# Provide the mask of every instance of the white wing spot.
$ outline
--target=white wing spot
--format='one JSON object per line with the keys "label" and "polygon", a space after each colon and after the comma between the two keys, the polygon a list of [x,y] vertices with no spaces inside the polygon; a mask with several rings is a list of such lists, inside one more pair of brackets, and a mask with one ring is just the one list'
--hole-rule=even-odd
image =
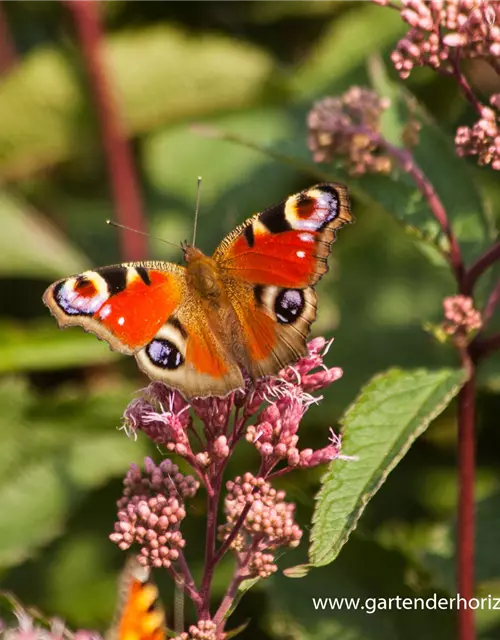
{"label": "white wing spot", "polygon": [[299,239],[304,242],[313,242],[314,240],[314,235],[310,233],[304,232],[299,234]]}
{"label": "white wing spot", "polygon": [[124,325],[125,321],[125,318],[124,317],[120,317],[117,322],[120,326]]}
{"label": "white wing spot", "polygon": [[99,313],[99,317],[103,320],[107,318],[110,315],[111,311],[111,306],[108,304],[107,304],[103,306]]}
{"label": "white wing spot", "polygon": [[304,251],[297,251],[296,254],[296,256],[300,258],[304,258],[306,254],[305,253]]}

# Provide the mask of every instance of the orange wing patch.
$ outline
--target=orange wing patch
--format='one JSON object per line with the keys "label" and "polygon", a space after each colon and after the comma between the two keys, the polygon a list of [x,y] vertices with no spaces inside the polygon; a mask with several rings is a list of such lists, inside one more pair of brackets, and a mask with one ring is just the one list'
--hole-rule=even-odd
{"label": "orange wing patch", "polygon": [[[185,286],[185,268],[167,263],[135,263],[137,264],[117,265],[91,271],[56,282],[48,288],[44,295],[43,300],[56,318],[61,327],[78,325],[107,341],[113,349],[132,355],[151,340],[166,320],[180,304]],[[165,270],[147,268],[148,264],[162,266]]]}
{"label": "orange wing patch", "polygon": [[144,584],[136,579],[131,579],[127,601],[124,607],[118,629],[118,640],[163,640],[166,636],[164,627],[165,621],[164,615],[162,611],[153,607],[157,600],[158,596],[158,589],[153,585],[148,583]]}
{"label": "orange wing patch", "polygon": [[303,288],[315,284],[327,269],[327,259],[336,229],[352,221],[346,187],[334,184],[320,184],[293,196],[249,219],[224,239],[215,252],[213,257],[223,270],[235,278],[257,284],[291,288]]}
{"label": "orange wing patch", "polygon": [[139,276],[127,283],[127,287],[121,292],[111,297],[99,310],[93,317],[100,320],[105,327],[130,349],[135,350],[151,340],[166,320],[178,306],[181,300],[182,288],[175,274],[156,271],[148,272],[149,281],[147,285]]}
{"label": "orange wing patch", "polygon": [[166,640],[166,626],[164,613],[158,602],[158,591],[155,585],[149,582],[149,570],[141,566],[134,557],[130,557],[123,572],[120,582],[120,589],[117,608],[115,616],[115,621],[105,636],[106,640]]}

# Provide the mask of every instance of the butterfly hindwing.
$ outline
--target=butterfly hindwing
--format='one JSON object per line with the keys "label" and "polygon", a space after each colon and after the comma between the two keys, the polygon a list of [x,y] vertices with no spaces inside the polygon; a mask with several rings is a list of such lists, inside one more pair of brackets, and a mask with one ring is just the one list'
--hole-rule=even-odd
{"label": "butterfly hindwing", "polygon": [[128,560],[120,581],[118,601],[115,617],[113,624],[105,636],[105,640],[166,640],[167,636],[166,629],[165,616],[158,600],[158,591],[155,585],[149,581],[149,570],[139,564],[135,558],[131,557]]}
{"label": "butterfly hindwing", "polygon": [[214,331],[213,327],[217,324],[214,320],[214,314],[207,309],[195,293],[187,293],[175,314],[167,320],[152,340],[136,354],[137,363],[151,378],[163,381],[170,386],[177,388],[187,397],[201,397],[209,395],[224,395],[235,388],[242,387],[244,383],[242,374],[227,345]]}

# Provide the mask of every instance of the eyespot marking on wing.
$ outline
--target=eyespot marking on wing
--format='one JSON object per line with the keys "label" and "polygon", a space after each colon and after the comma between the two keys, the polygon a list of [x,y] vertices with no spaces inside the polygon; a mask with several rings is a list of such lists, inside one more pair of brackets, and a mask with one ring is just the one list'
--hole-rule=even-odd
{"label": "eyespot marking on wing", "polygon": [[184,362],[182,355],[175,345],[169,340],[162,338],[155,338],[145,348],[146,353],[152,364],[163,369],[174,370],[180,367]]}
{"label": "eyespot marking on wing", "polygon": [[283,289],[277,295],[274,302],[274,310],[277,319],[280,324],[293,324],[302,314],[305,304],[304,292],[302,290],[292,289]]}
{"label": "eyespot marking on wing", "polygon": [[289,223],[291,228],[307,232],[311,232],[320,231],[338,216],[340,201],[339,195],[336,189],[329,185],[322,185],[290,197],[285,203],[285,216]]}
{"label": "eyespot marking on wing", "polygon": [[108,291],[107,284],[96,272],[86,272],[78,276],[69,278],[60,282],[54,287],[53,298],[56,305],[65,313],[71,316],[91,316],[96,313],[108,297]]}

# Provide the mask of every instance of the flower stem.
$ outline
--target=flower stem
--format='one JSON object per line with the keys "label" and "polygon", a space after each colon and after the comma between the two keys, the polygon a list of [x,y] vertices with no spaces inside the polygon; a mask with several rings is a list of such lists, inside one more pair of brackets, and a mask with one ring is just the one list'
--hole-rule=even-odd
{"label": "flower stem", "polygon": [[[475,369],[465,351],[463,357],[470,371],[470,377],[460,392],[458,398],[458,464],[459,468],[458,525],[457,553],[456,557],[458,594],[467,600],[473,597],[474,577],[475,510],[474,505],[475,459]],[[458,615],[459,640],[475,640],[475,630],[474,611],[468,607],[459,607]]]}
{"label": "flower stem", "polygon": [[493,353],[500,350],[500,332],[487,337],[476,339],[472,344],[473,351],[472,351],[474,359],[477,362],[487,357]]}
{"label": "flower stem", "polygon": [[200,594],[198,592],[195,583],[184,555],[182,551],[179,551],[179,557],[177,561],[178,566],[184,582],[184,588],[187,592],[190,598],[198,610],[202,603]]}
{"label": "flower stem", "polygon": [[461,68],[460,61],[460,47],[456,47],[455,56],[451,56],[452,73],[462,93],[466,99],[472,106],[481,117],[484,108],[483,104],[477,98]]}
{"label": "flower stem", "polygon": [[475,261],[467,271],[464,278],[463,293],[466,295],[470,295],[475,284],[479,277],[490,267],[495,263],[500,260],[500,242],[493,245]]}
{"label": "flower stem", "polygon": [[200,591],[201,600],[200,619],[208,619],[210,615],[209,611],[211,584],[215,568],[218,562],[216,551],[217,517],[219,504],[223,469],[218,469],[218,472],[210,475],[210,483],[212,491],[207,493],[207,518],[206,531],[204,571]]}
{"label": "flower stem", "polygon": [[500,301],[500,280],[494,288],[491,293],[486,303],[482,316],[483,324],[483,328],[487,325],[491,319],[497,306]]}
{"label": "flower stem", "polygon": [[[130,148],[126,139],[117,101],[113,95],[102,54],[103,36],[99,16],[99,3],[85,0],[63,0],[69,11],[73,14],[85,62],[92,87],[92,93],[101,129],[116,213],[119,222],[144,233],[146,227],[144,219],[137,177]],[[123,260],[130,261],[145,259],[147,252],[146,236],[121,230],[120,240]]]}
{"label": "flower stem", "polygon": [[229,585],[225,595],[213,619],[214,622],[217,626],[217,633],[221,633],[223,630],[225,622],[225,618],[231,607],[237,594],[240,584],[245,580],[247,568],[254,552],[256,551],[254,541],[247,550],[243,560],[240,558],[237,569]]}

